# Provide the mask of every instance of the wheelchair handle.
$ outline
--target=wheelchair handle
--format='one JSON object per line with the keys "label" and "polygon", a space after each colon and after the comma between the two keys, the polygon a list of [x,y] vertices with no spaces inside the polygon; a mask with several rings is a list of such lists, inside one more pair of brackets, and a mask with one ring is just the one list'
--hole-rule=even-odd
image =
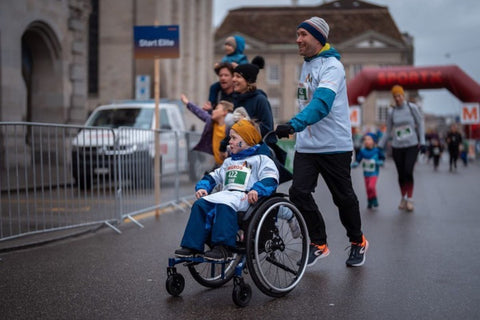
{"label": "wheelchair handle", "polygon": [[263,138],[262,137],[262,141],[266,144],[267,138],[272,134],[276,135],[275,134],[275,130],[270,130],[272,131],[267,132]]}

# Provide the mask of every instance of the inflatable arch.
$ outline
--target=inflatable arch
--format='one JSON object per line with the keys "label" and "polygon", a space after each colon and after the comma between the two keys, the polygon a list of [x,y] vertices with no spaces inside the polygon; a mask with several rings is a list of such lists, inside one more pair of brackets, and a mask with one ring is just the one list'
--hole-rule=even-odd
{"label": "inflatable arch", "polygon": [[359,97],[367,97],[370,92],[374,90],[390,90],[393,85],[398,84],[402,85],[406,90],[410,89],[413,90],[446,88],[462,102],[480,102],[480,85],[476,82],[461,69],[455,65],[447,66],[433,66],[427,67],[401,66],[385,68],[365,68],[354,78],[348,82],[348,96],[350,105],[357,105]]}
{"label": "inflatable arch", "polygon": [[[354,78],[347,83],[348,98],[350,106],[359,104],[358,97],[367,97],[370,92],[376,90],[390,90],[393,85],[398,84],[402,85],[406,90],[435,89],[443,88],[447,89],[461,101],[465,103],[480,103],[480,85],[475,81],[456,65],[442,66],[419,67],[411,66],[401,66],[385,68],[365,68]],[[468,129],[466,133],[468,138],[473,138],[480,139],[480,124],[473,124],[467,125]]]}

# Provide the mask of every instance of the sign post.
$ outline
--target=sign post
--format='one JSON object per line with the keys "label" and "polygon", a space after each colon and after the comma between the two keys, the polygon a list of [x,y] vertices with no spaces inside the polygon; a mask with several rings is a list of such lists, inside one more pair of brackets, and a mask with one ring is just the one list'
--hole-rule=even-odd
{"label": "sign post", "polygon": [[[161,166],[160,147],[160,110],[159,106],[160,90],[160,59],[155,57],[154,64],[154,88],[155,110],[155,137],[154,141],[155,145],[154,168],[154,183],[155,205],[159,205],[160,203],[161,186],[160,171]],[[160,213],[158,207],[155,211],[156,218],[158,218]]]}
{"label": "sign post", "polygon": [[[159,107],[160,93],[160,58],[179,58],[179,25],[169,25],[167,26],[134,26],[134,51],[136,59],[154,59],[154,81],[155,115],[155,145],[154,172],[155,204],[160,205],[160,168],[161,164],[160,149],[160,111]],[[158,207],[155,212],[157,218],[159,215]]]}

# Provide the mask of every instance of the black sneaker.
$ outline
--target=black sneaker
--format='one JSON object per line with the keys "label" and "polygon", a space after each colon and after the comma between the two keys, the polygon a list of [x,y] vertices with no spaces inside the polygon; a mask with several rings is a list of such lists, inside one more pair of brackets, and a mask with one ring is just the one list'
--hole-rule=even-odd
{"label": "black sneaker", "polygon": [[366,257],[366,252],[368,249],[369,244],[365,237],[363,235],[362,238],[362,243],[358,243],[352,242],[350,248],[350,252],[349,257],[346,262],[346,265],[350,267],[356,267],[361,266],[364,264]]}
{"label": "black sneaker", "polygon": [[218,245],[213,247],[210,251],[205,252],[204,258],[207,260],[216,261],[226,261],[227,259],[231,259],[233,256],[231,251],[224,246],[220,245]]}
{"label": "black sneaker", "polygon": [[182,248],[175,250],[175,252],[174,252],[177,257],[182,257],[186,258],[196,256],[194,255],[200,254],[200,252],[196,250],[184,247],[180,247]]}
{"label": "black sneaker", "polygon": [[326,244],[320,245],[313,243],[311,243],[309,247],[309,252],[307,262],[307,266],[313,266],[317,261],[318,260],[327,257],[330,253],[330,252],[327,245]]}

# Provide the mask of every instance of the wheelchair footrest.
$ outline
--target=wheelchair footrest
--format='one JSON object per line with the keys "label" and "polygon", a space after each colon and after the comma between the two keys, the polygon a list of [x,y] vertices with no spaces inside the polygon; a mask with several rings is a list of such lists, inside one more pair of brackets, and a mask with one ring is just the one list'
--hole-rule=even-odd
{"label": "wheelchair footrest", "polygon": [[[169,267],[172,267],[180,263],[188,263],[186,264],[193,263],[204,263],[223,264],[227,264],[231,262],[233,260],[235,260],[235,255],[233,258],[229,258],[223,261],[217,261],[205,259],[203,256],[197,256],[193,257],[181,257],[169,258]],[[236,250],[235,253],[239,253]]]}

